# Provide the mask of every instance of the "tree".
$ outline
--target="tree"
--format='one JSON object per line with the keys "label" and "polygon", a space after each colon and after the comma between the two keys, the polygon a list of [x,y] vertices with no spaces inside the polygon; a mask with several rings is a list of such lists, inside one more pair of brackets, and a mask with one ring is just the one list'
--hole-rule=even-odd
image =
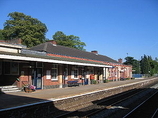
{"label": "tree", "polygon": [[17,38],[21,38],[22,40],[22,44],[27,46],[30,47],[37,45],[44,42],[45,40],[45,33],[47,32],[47,28],[46,25],[37,19],[19,12],[12,12],[14,13],[9,13],[8,17],[10,17],[8,21],[7,19],[4,25],[3,34],[5,40],[9,40]]}
{"label": "tree", "polygon": [[150,63],[148,57],[145,55],[141,57],[141,62],[140,60],[142,74],[149,74],[150,72]]}
{"label": "tree", "polygon": [[134,60],[135,61],[134,57],[130,57],[128,56],[125,58],[126,62],[125,60],[124,64],[129,65],[133,65]]}
{"label": "tree", "polygon": [[152,77],[154,74],[158,74],[158,64],[157,57],[154,61],[151,56],[147,56],[145,55],[141,57],[141,61],[139,62],[141,62],[141,66],[142,74],[150,74]]}
{"label": "tree", "polygon": [[155,61],[158,62],[158,58],[156,56]]}
{"label": "tree", "polygon": [[124,59],[127,60],[123,63],[127,65],[132,65],[133,70],[136,70],[132,73],[137,74],[141,74],[139,73],[143,74],[147,74],[151,76],[155,75],[153,74],[158,74],[158,61],[156,57],[154,61],[151,56],[147,56],[145,55],[143,56],[142,56],[140,61],[137,60],[132,57],[129,57],[129,56]]}
{"label": "tree", "polygon": [[158,63],[155,59],[154,61],[151,56],[148,56],[148,59],[150,67],[149,73],[151,76],[158,73]]}
{"label": "tree", "polygon": [[123,63],[126,65],[132,65],[133,71],[134,69],[133,73],[136,74],[140,74],[140,62],[138,60],[134,59],[134,57],[127,56],[125,59],[126,61]]}
{"label": "tree", "polygon": [[58,45],[66,46],[71,48],[75,48],[81,50],[85,50],[84,47],[85,46],[87,45],[83,42],[81,42],[78,36],[70,35],[68,35],[68,36],[63,33],[64,32],[58,31],[53,35],[53,40],[55,40],[56,41]]}
{"label": "tree", "polygon": [[3,32],[4,31],[0,29],[0,40],[4,40]]}

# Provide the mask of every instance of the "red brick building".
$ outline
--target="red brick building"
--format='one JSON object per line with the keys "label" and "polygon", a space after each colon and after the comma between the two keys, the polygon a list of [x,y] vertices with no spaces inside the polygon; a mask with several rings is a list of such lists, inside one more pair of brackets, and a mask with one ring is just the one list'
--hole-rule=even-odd
{"label": "red brick building", "polygon": [[12,85],[16,85],[20,88],[26,84],[30,84],[34,85],[39,89],[43,89],[56,88],[60,87],[67,86],[67,82],[72,80],[79,81],[83,84],[90,84],[90,79],[93,79],[96,83],[100,83],[106,81],[104,80],[118,81],[122,78],[132,78],[132,67],[122,64],[121,59],[119,59],[119,62],[108,57],[100,54],[96,51],[88,52],[79,50],[72,48],[61,46],[56,44],[53,40],[52,42],[47,42],[28,49],[24,46],[20,45],[1,42],[0,45],[0,82],[0,86]]}

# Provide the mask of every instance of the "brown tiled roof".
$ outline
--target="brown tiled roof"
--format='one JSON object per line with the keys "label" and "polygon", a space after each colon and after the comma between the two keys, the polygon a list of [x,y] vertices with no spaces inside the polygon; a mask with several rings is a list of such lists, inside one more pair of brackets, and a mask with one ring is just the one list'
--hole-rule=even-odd
{"label": "brown tiled roof", "polygon": [[117,64],[119,63],[115,60],[113,60],[113,59],[103,55],[97,54],[95,54],[91,52],[82,51],[74,48],[71,48],[63,46],[58,45],[54,45],[50,42],[46,42],[46,43],[41,44],[34,47],[30,48],[30,50],[43,51],[47,53],[59,55],[66,56],[74,57],[79,58],[94,60],[106,62],[117,63]]}
{"label": "brown tiled roof", "polygon": [[30,57],[37,58],[42,59],[40,58],[45,59],[59,60],[62,61],[74,62],[83,63],[94,64],[103,65],[107,65],[102,62],[89,61],[85,60],[74,59],[68,58],[56,57],[52,56],[49,56],[45,55],[47,56],[40,55],[26,54],[16,53],[6,52],[0,51],[0,54],[5,55],[17,56],[26,57]]}

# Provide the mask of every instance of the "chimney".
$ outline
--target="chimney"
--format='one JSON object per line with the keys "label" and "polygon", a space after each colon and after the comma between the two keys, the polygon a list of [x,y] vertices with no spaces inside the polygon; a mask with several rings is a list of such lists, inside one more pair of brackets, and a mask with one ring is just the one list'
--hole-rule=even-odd
{"label": "chimney", "polygon": [[121,58],[119,59],[118,60],[119,63],[123,63],[123,61]]}
{"label": "chimney", "polygon": [[12,44],[20,44],[21,45],[22,44],[22,40],[19,38],[17,39],[5,40],[4,42]]}
{"label": "chimney", "polygon": [[91,53],[98,54],[98,51],[95,50],[90,52],[93,52]]}
{"label": "chimney", "polygon": [[47,42],[51,42],[54,46],[55,45],[56,47],[57,43],[55,40],[50,40]]}

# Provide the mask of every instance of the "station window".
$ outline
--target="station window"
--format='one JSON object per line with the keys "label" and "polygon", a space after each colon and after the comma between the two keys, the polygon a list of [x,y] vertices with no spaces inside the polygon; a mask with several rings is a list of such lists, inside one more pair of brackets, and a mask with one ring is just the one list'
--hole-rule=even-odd
{"label": "station window", "polygon": [[71,71],[71,75],[72,79],[78,79],[78,69],[74,69],[76,70]]}
{"label": "station window", "polygon": [[5,68],[4,73],[7,75],[19,75],[19,63],[15,62],[4,62],[5,64]]}
{"label": "station window", "polygon": [[52,75],[51,73],[52,77],[52,80],[58,80],[58,65],[57,64],[53,64],[52,67]]}
{"label": "station window", "polygon": [[66,68],[64,74],[65,80],[68,80],[68,68]]}
{"label": "station window", "polygon": [[43,63],[41,62],[36,62],[36,67],[38,68],[42,68],[43,67]]}

